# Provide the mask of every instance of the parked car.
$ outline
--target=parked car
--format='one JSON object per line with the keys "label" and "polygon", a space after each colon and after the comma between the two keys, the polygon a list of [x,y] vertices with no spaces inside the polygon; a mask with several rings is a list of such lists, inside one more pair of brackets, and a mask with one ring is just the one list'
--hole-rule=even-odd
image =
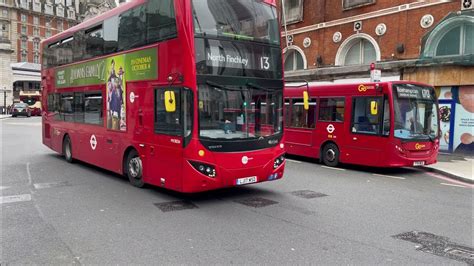
{"label": "parked car", "polygon": [[29,107],[26,103],[15,103],[14,105],[13,103],[12,117],[21,116],[25,116],[30,117],[31,115],[31,111]]}

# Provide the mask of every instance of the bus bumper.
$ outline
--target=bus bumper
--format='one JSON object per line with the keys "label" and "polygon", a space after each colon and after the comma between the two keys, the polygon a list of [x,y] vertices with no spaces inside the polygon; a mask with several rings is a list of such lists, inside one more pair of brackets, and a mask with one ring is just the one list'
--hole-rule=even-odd
{"label": "bus bumper", "polygon": [[274,165],[275,156],[264,165],[248,168],[234,169],[230,169],[220,166],[216,166],[216,177],[209,177],[197,171],[189,161],[184,162],[184,177],[181,192],[188,193],[193,193],[229,187],[239,186],[277,180],[283,177],[286,160],[284,160],[275,170]]}

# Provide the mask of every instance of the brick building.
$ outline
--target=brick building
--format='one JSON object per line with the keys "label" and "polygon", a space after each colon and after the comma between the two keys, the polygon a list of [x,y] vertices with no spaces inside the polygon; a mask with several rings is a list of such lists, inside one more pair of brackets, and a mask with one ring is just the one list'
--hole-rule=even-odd
{"label": "brick building", "polygon": [[339,1],[319,0],[283,0],[285,10],[287,35],[283,31],[283,45],[286,81],[303,79],[314,82],[329,82],[340,83],[370,81],[369,64],[375,62],[377,68],[382,70],[382,80],[396,80],[403,79],[429,83],[436,87],[443,110],[449,108],[450,116],[442,122],[443,137],[442,148],[446,151],[455,151],[462,146],[471,154],[474,150],[474,85],[474,5],[472,0],[396,0],[392,1],[372,0],[343,0]]}
{"label": "brick building", "polygon": [[[40,90],[40,60],[41,56],[40,45],[41,41],[67,29],[77,24],[81,21],[106,11],[116,6],[115,1],[111,0],[106,1],[92,0],[0,0],[0,92],[2,92],[2,101],[0,101],[0,107],[7,106],[16,101],[19,101],[19,92],[22,91]],[[4,104],[4,98],[8,99]]]}

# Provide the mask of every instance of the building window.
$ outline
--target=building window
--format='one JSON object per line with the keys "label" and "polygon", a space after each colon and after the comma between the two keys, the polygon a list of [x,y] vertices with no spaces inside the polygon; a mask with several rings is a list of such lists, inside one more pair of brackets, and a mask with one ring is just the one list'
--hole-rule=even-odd
{"label": "building window", "polygon": [[27,21],[27,16],[25,14],[21,14],[21,22],[22,22],[26,23]]}
{"label": "building window", "polygon": [[359,33],[351,36],[342,43],[336,55],[336,60],[335,64],[340,66],[343,65],[356,65],[369,64],[374,62],[379,61],[381,56],[380,49],[376,41],[369,35],[363,33]]}
{"label": "building window", "polygon": [[35,27],[34,29],[33,27],[33,35],[35,36],[39,36],[39,28]]}
{"label": "building window", "polygon": [[9,39],[9,34],[8,25],[9,24],[5,23],[0,22],[0,39],[5,38],[5,39]]}
{"label": "building window", "polygon": [[38,54],[34,54],[33,61],[35,64],[39,64],[39,55]]}
{"label": "building window", "polygon": [[63,21],[57,21],[57,30],[61,32],[64,30]]}
{"label": "building window", "polygon": [[22,25],[21,28],[21,34],[26,35],[27,33],[27,29],[26,25]]}
{"label": "building window", "polygon": [[303,0],[283,0],[284,2],[285,12],[285,16],[287,24],[289,23],[293,23],[301,21],[303,17]]}
{"label": "building window", "polygon": [[6,0],[0,0],[1,5],[2,4],[6,4]]}
{"label": "building window", "polygon": [[38,25],[39,23],[39,17],[38,16],[34,16],[33,19],[33,23],[34,25]]}
{"label": "building window", "polygon": [[474,54],[474,23],[470,24],[465,23],[455,27],[444,34],[444,35],[439,42],[436,49],[436,56],[446,56],[465,55]]}
{"label": "building window", "polygon": [[0,15],[5,18],[8,18],[8,10],[6,9],[2,9],[2,11]]}
{"label": "building window", "polygon": [[23,49],[27,49],[27,39],[26,38],[22,38],[21,41],[21,48]]}
{"label": "building window", "polygon": [[474,20],[472,16],[468,15],[455,15],[440,22],[431,32],[431,33],[423,38],[422,57],[427,58],[439,57],[460,56],[470,55],[474,54]]}
{"label": "building window", "polygon": [[376,54],[374,46],[368,41],[364,39],[361,39],[356,42],[352,44],[352,45],[349,49],[345,57],[344,64],[345,65],[349,65],[368,64],[376,61]]}
{"label": "building window", "polygon": [[51,30],[50,29],[46,29],[45,37],[47,38],[51,37]]}
{"label": "building window", "polygon": [[21,54],[21,60],[19,61],[23,62],[27,62],[28,61],[27,58],[27,52],[25,51],[24,50]]}
{"label": "building window", "polygon": [[305,65],[304,58],[300,52],[298,50],[294,49],[288,49],[284,55],[284,65],[285,71],[292,71],[305,69]]}
{"label": "building window", "polygon": [[40,43],[39,39],[35,39],[33,42],[33,48],[35,51],[39,50]]}
{"label": "building window", "polygon": [[375,0],[343,0],[343,9],[351,9],[357,7],[375,3]]}

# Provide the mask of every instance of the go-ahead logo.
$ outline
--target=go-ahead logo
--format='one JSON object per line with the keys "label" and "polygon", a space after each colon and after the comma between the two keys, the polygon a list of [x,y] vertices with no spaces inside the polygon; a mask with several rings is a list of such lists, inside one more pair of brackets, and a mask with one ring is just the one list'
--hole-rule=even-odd
{"label": "go-ahead logo", "polygon": [[366,92],[367,91],[367,87],[364,85],[362,84],[358,86],[358,91],[361,92]]}
{"label": "go-ahead logo", "polygon": [[426,145],[418,143],[415,144],[415,149],[418,150],[420,150],[426,147]]}

